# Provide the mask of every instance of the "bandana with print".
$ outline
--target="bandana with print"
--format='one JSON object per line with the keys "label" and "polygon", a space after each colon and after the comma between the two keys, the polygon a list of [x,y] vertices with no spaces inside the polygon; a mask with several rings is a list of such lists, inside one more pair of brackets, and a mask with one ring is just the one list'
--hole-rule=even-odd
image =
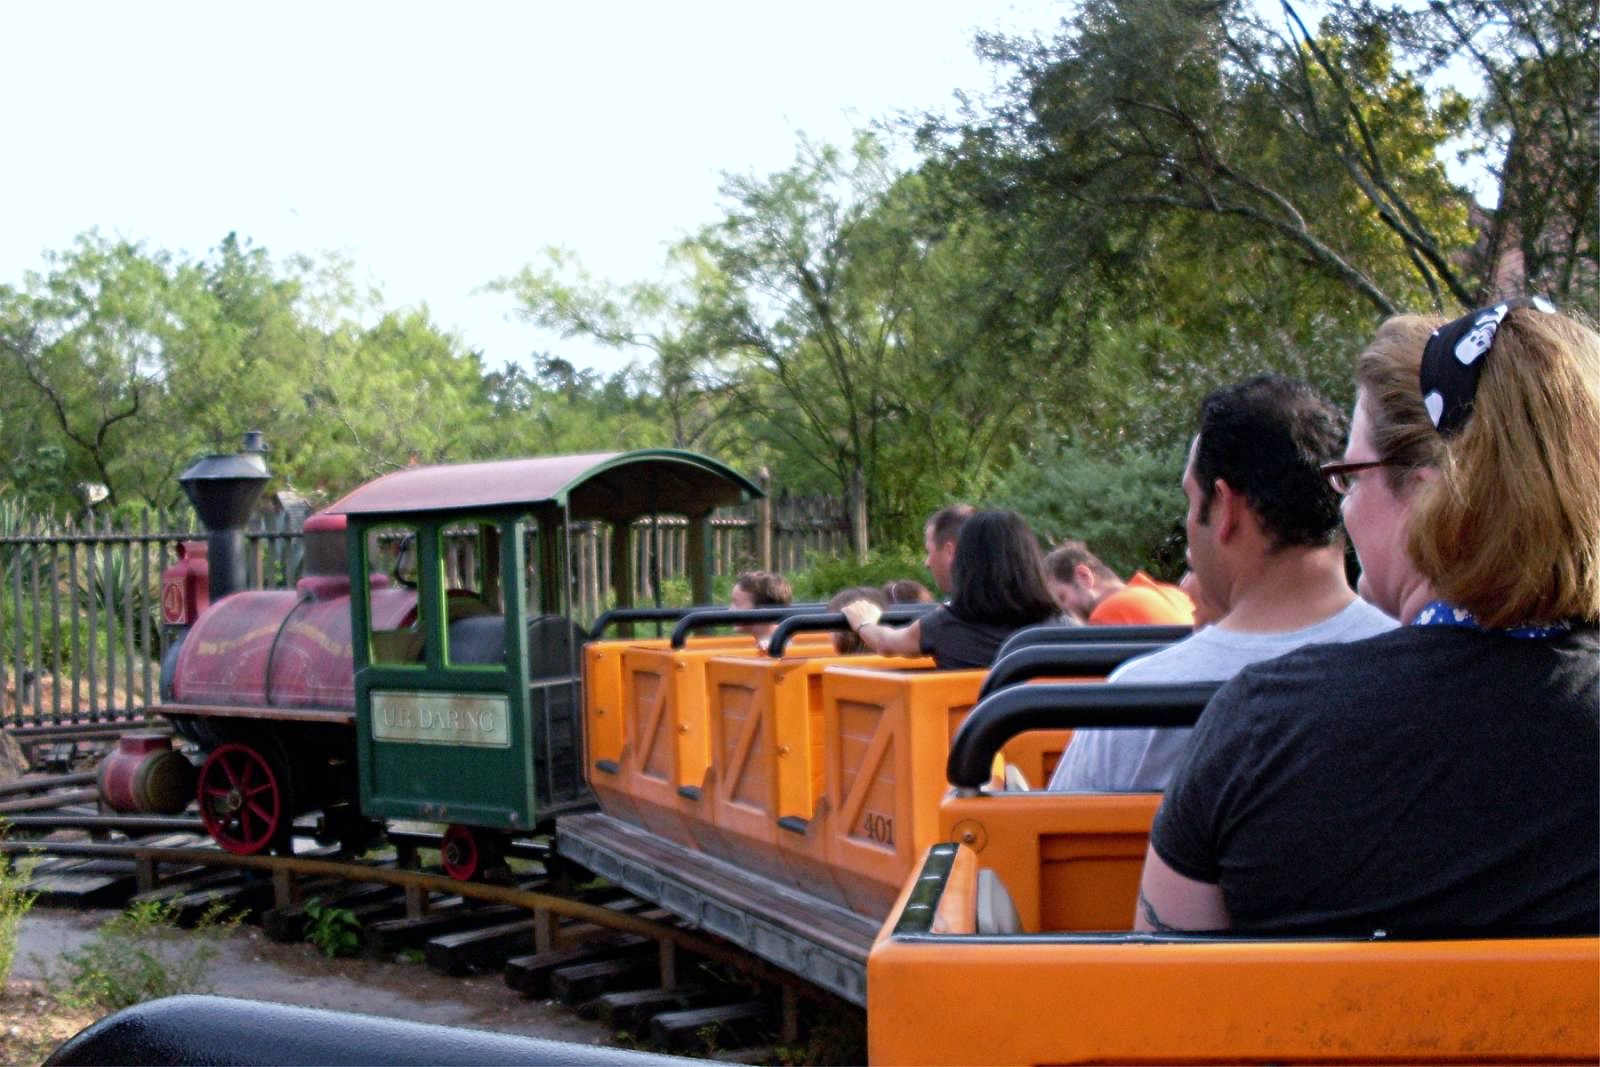
{"label": "bandana with print", "polygon": [[1545,313],[1555,313],[1555,307],[1541,296],[1509,300],[1471,313],[1436,329],[1426,344],[1419,371],[1420,388],[1427,413],[1440,435],[1447,438],[1460,431],[1470,416],[1486,356],[1491,350],[1497,329],[1508,312],[1515,308],[1530,307]]}
{"label": "bandana with print", "polygon": [[1445,600],[1439,599],[1427,603],[1412,621],[1413,626],[1447,626],[1495,633],[1516,638],[1537,639],[1557,636],[1572,629],[1569,621],[1549,624],[1526,624],[1494,631],[1485,631],[1469,610],[1452,605]]}

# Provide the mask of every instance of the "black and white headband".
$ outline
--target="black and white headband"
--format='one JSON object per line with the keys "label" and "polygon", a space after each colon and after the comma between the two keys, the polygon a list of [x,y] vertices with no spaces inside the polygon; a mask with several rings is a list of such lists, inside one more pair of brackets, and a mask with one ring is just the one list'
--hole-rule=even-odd
{"label": "black and white headband", "polygon": [[1511,309],[1526,307],[1553,314],[1557,311],[1547,299],[1536,297],[1511,299],[1473,312],[1436,329],[1425,346],[1419,373],[1420,385],[1424,405],[1433,424],[1441,436],[1448,438],[1461,430],[1471,414],[1482,369],[1500,323]]}

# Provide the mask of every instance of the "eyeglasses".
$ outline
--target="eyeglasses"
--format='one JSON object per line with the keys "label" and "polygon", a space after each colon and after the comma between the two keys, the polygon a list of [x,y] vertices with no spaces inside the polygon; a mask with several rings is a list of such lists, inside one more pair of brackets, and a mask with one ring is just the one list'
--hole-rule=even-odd
{"label": "eyeglasses", "polygon": [[1319,469],[1335,492],[1341,496],[1346,495],[1351,491],[1356,483],[1355,475],[1367,470],[1394,465],[1388,460],[1372,460],[1370,461],[1338,462],[1321,465]]}

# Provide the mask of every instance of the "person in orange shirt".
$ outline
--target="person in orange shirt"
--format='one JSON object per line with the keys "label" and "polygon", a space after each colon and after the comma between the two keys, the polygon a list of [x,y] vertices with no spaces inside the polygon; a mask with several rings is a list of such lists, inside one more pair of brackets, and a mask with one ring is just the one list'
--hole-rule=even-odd
{"label": "person in orange shirt", "polygon": [[1141,624],[1193,625],[1195,606],[1187,595],[1175,585],[1157,581],[1140,570],[1125,582],[1089,550],[1083,541],[1066,541],[1046,556],[1047,584],[1061,609],[1092,625]]}

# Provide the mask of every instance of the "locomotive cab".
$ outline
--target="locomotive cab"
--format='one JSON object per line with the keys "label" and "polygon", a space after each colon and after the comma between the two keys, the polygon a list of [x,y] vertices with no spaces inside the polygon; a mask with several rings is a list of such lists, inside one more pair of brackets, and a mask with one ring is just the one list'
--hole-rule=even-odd
{"label": "locomotive cab", "polygon": [[617,607],[632,606],[632,523],[662,513],[688,519],[691,592],[709,600],[708,529],[712,510],[759,496],[759,487],[713,459],[678,450],[645,450],[404,469],[365,484],[306,521],[306,574],[292,591],[215,590],[175,654],[161,710],[203,749],[199,802],[209,830],[221,846],[239,854],[287,848],[294,817],[317,809],[352,848],[363,840],[369,820],[398,818],[446,824],[446,872],[465,879],[483,871],[508,836],[549,826],[552,816],[593,803],[583,776],[582,632],[571,618],[575,553],[567,538],[573,523],[598,521],[611,526],[610,589]]}
{"label": "locomotive cab", "polygon": [[[704,528],[713,508],[758,494],[756,487],[722,465],[690,453],[657,450],[624,454],[524,460],[400,471],[360,488],[329,509],[347,522],[360,809],[368,816],[447,823],[444,860],[447,872],[469,878],[489,863],[507,835],[547,828],[553,816],[594,803],[583,776],[582,632],[570,618],[573,587],[568,529],[574,521],[601,520],[613,525],[612,594],[620,605],[632,601],[627,534],[635,519],[663,511],[690,519],[691,558],[697,541],[704,556]],[[414,615],[396,620],[381,611],[385,590],[395,585],[415,592]],[[690,558],[691,577],[698,597],[710,596],[706,561]]]}

